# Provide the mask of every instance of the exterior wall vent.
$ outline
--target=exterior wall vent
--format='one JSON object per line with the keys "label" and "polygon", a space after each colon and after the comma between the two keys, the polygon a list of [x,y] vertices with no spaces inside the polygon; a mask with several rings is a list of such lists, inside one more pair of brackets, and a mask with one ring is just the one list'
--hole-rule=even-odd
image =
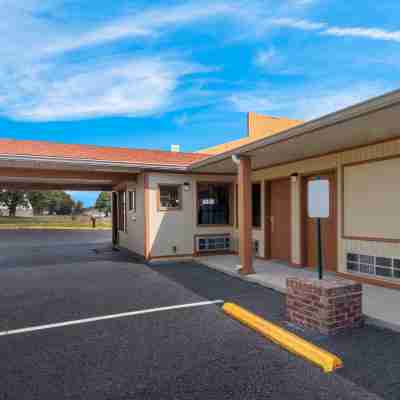
{"label": "exterior wall vent", "polygon": [[347,253],[346,266],[348,271],[353,273],[357,273],[371,275],[378,277],[385,278],[389,278],[400,279],[400,257],[395,258],[391,257],[373,256],[349,252]]}
{"label": "exterior wall vent", "polygon": [[212,235],[198,236],[196,239],[196,251],[199,253],[213,252],[226,251],[231,251],[231,239],[229,234],[224,235]]}

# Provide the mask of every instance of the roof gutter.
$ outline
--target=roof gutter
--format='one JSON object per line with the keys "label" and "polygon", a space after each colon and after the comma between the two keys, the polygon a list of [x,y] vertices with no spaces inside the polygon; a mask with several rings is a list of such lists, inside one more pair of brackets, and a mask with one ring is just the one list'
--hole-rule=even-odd
{"label": "roof gutter", "polygon": [[256,149],[269,146],[283,141],[310,133],[320,129],[334,125],[374,112],[381,110],[400,103],[400,90],[396,90],[385,94],[357,104],[329,114],[294,127],[288,129],[276,134],[253,142],[208,158],[191,164],[190,169],[192,170],[218,162],[229,158],[233,155],[242,155]]}
{"label": "roof gutter", "polygon": [[58,157],[29,156],[23,155],[6,155],[0,154],[0,161],[16,161],[39,162],[48,162],[81,166],[88,166],[108,168],[126,168],[136,170],[131,172],[139,172],[143,170],[151,170],[186,171],[188,170],[188,166],[161,164],[134,163],[126,162],[105,161],[89,159],[78,159]]}

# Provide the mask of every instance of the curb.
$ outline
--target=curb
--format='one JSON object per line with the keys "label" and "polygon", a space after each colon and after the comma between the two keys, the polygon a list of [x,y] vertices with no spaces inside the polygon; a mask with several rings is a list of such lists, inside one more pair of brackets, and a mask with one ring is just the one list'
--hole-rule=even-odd
{"label": "curb", "polygon": [[321,367],[325,373],[330,373],[337,369],[342,367],[343,363],[341,359],[335,355],[277,325],[272,323],[245,309],[233,303],[225,303],[222,308],[225,313],[231,317],[237,320],[251,329],[259,333],[268,339],[282,347],[288,351],[305,359]]}
{"label": "curb", "polygon": [[[244,281],[257,284],[260,286],[273,290],[282,294],[286,294],[286,290],[276,285],[264,282],[265,281],[259,281],[254,274],[244,276],[237,274],[234,270],[228,271],[200,261],[199,265],[200,264],[214,270],[228,275]],[[396,324],[374,317],[364,314],[366,324],[380,328],[387,329],[400,333],[400,324]]]}

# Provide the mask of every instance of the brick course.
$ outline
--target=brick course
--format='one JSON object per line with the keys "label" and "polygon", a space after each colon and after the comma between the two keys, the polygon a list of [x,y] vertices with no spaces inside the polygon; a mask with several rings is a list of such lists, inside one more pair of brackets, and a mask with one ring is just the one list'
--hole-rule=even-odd
{"label": "brick course", "polygon": [[287,317],[290,322],[330,335],[335,334],[345,329],[362,326],[363,322],[362,307],[362,288],[361,284],[348,280],[341,279],[327,278],[321,281],[314,278],[287,278],[287,290],[286,303]]}

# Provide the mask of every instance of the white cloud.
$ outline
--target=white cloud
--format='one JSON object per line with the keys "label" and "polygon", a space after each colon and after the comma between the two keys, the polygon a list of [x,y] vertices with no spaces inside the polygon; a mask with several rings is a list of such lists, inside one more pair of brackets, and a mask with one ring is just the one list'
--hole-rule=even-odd
{"label": "white cloud", "polygon": [[262,50],[258,51],[256,55],[254,60],[254,64],[260,67],[268,67],[275,64],[280,61],[280,57],[279,57],[275,48],[272,47],[267,50]]}
{"label": "white cloud", "polygon": [[[50,53],[46,51],[56,44],[63,43],[67,36],[63,30],[69,28],[62,24],[53,25],[53,19],[47,15],[57,14],[60,1],[28,0],[22,6],[8,0],[0,0],[0,6],[8,6],[6,11],[0,7],[0,56],[2,60],[0,67],[0,114],[14,119],[38,121],[66,120],[104,116],[131,116],[152,115],[180,108],[184,100],[188,104],[204,104],[207,100],[207,92],[197,85],[198,74],[202,74],[201,79],[206,79],[204,75],[215,71],[215,67],[206,67],[188,61],[177,53],[150,55],[129,53],[105,57],[98,53],[86,53],[78,59],[68,58],[62,53]],[[83,42],[76,42],[80,45],[94,41],[131,33],[138,35],[145,32],[146,21],[153,21],[153,28],[188,20],[212,13],[218,13],[218,9],[208,10],[198,7],[197,15],[192,9],[192,15],[184,6],[169,13],[167,9],[149,11],[139,27],[131,27],[128,33],[113,31],[112,25],[99,29],[100,35],[91,37],[91,32],[85,36]],[[71,30],[76,30],[72,23]],[[129,29],[129,23],[124,28]]]}
{"label": "white cloud", "polygon": [[233,105],[235,111],[246,113],[250,111],[262,113],[275,111],[279,110],[279,104],[274,104],[273,101],[264,94],[256,92],[242,92],[244,93],[239,93],[229,96],[227,100]]}
{"label": "white cloud", "polygon": [[268,88],[259,88],[253,91],[237,93],[228,97],[227,101],[236,112],[247,112],[252,111],[267,114],[276,115],[305,120],[313,119],[344,108],[368,99],[386,92],[393,88],[388,85],[380,82],[364,82],[350,85],[341,86],[338,83],[335,88],[313,87],[305,86],[283,90]]}
{"label": "white cloud", "polygon": [[56,71],[57,66],[51,66],[48,70],[36,72],[34,80],[30,74],[25,77],[17,77],[15,81],[15,89],[19,92],[3,99],[2,104],[13,118],[40,121],[48,120],[90,118],[101,116],[137,116],[153,114],[163,112],[176,106],[174,93],[183,77],[202,71],[202,67],[173,60],[147,57],[133,60],[125,60],[110,64],[93,66],[88,70],[70,72],[66,70],[58,80],[51,79],[51,75]]}
{"label": "white cloud", "polygon": [[380,40],[400,42],[400,30],[392,31],[374,27],[371,28],[367,27],[344,27],[330,26],[323,22],[316,22],[303,19],[285,18],[275,18],[270,20],[271,25],[277,27],[297,29],[305,31],[318,31],[319,34],[341,37],[357,37],[375,40]]}
{"label": "white cloud", "polygon": [[275,47],[270,47],[269,49],[263,50],[259,50],[256,54],[253,61],[254,65],[272,74],[279,75],[298,75],[302,74],[302,67],[288,60],[286,56],[281,53],[277,51]]}
{"label": "white cloud", "polygon": [[270,20],[271,25],[277,27],[291,28],[298,29],[306,31],[310,31],[323,29],[327,25],[322,22],[314,22],[302,19],[286,18],[275,18]]}
{"label": "white cloud", "polygon": [[377,40],[381,40],[390,41],[400,42],[400,31],[390,31],[377,28],[372,28],[354,27],[348,28],[332,27],[323,31],[322,34],[327,35],[343,37],[359,37]]}
{"label": "white cloud", "polygon": [[168,30],[173,30],[196,21],[225,16],[233,16],[240,11],[239,4],[235,5],[228,2],[220,1],[222,2],[205,2],[200,5],[196,2],[190,2],[186,4],[150,9],[140,12],[133,12],[130,16],[114,20],[105,25],[94,30],[80,35],[62,39],[49,46],[46,50],[48,52],[63,52],[78,49],[82,47],[98,45],[117,40],[132,38],[148,37],[157,36],[161,31]]}
{"label": "white cloud", "polygon": [[[154,46],[156,53],[139,54],[133,51],[116,55],[107,51],[97,51],[96,46],[128,38],[135,40],[135,44],[143,44],[143,38],[159,39],[171,31],[189,25],[197,27],[202,23],[219,21],[223,24],[234,23],[244,32],[254,35],[263,34],[272,28],[286,28],[314,31],[318,34],[355,36],[378,39],[399,41],[399,32],[373,28],[349,28],[331,27],[322,22],[316,22],[295,18],[297,12],[291,12],[289,6],[282,11],[281,2],[270,0],[265,8],[265,1],[247,0],[232,2],[227,0],[199,2],[195,1],[174,3],[169,6],[133,11],[123,17],[107,17],[103,15],[84,26],[87,19],[60,22],[65,4],[64,0],[25,0],[21,2],[9,0],[0,0],[0,114],[11,118],[38,121],[85,118],[116,115],[125,116],[149,115],[212,102],[218,103],[224,92],[212,93],[197,75],[213,73],[214,68],[197,65],[178,53],[168,55],[159,49],[166,45]],[[231,96],[230,102],[240,109],[252,109],[256,110],[275,109],[276,105],[269,96],[259,99],[258,93],[239,93]],[[265,68],[273,68],[273,72],[285,73],[286,59],[272,47],[258,53],[254,62]],[[310,0],[287,0],[284,4],[312,4]],[[223,29],[227,36],[235,36],[230,29]],[[109,58],[104,58],[103,53],[108,53]],[[208,75],[202,77],[207,83]],[[105,24],[99,25],[100,19]],[[72,53],[79,49],[80,53]]]}

